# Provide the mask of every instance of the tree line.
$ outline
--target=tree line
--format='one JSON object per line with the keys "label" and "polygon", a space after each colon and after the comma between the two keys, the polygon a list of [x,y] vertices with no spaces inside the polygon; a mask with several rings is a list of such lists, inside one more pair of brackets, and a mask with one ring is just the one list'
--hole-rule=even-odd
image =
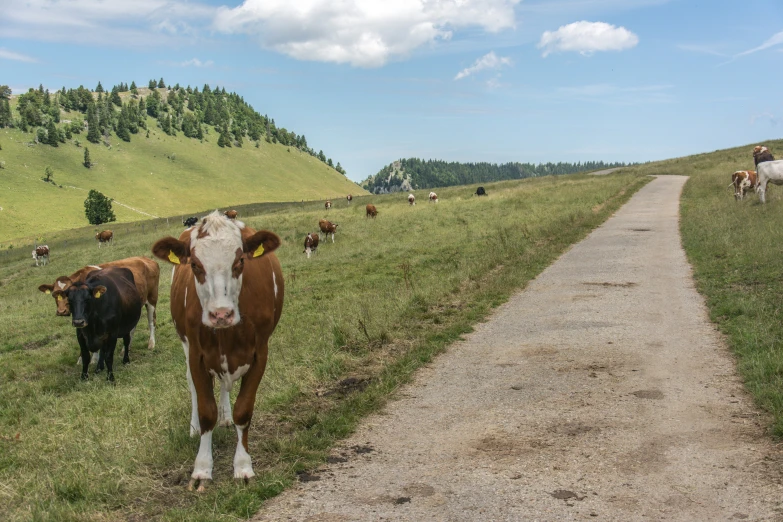
{"label": "tree line", "polygon": [[[25,132],[35,132],[38,142],[56,146],[74,135],[86,131],[88,142],[97,143],[113,134],[128,143],[134,135],[146,130],[149,138],[148,118],[155,118],[157,127],[172,137],[181,134],[189,138],[203,140],[210,126],[218,136],[218,145],[222,147],[242,147],[248,138],[258,146],[261,139],[269,143],[278,143],[288,147],[294,147],[315,157],[344,175],[345,171],[339,163],[335,164],[322,150],[317,151],[309,146],[305,137],[276,125],[274,119],[260,114],[239,95],[216,86],[212,89],[207,83],[200,89],[177,85],[167,87],[162,78],[148,82],[149,94],[145,97],[140,95],[136,83],[120,83],[107,92],[99,81],[93,92],[81,86],[75,89],[63,89],[51,93],[41,85],[18,96],[16,108],[18,115],[14,116],[10,106],[11,89],[0,85],[0,127],[15,127]],[[61,111],[79,112],[85,116],[83,120],[75,119],[59,126]],[[124,102],[120,94],[130,92]]]}
{"label": "tree line", "polygon": [[373,193],[399,192],[406,179],[412,189],[421,189],[507,180],[549,175],[559,175],[627,166],[622,162],[589,161],[573,163],[565,162],[536,164],[515,162],[499,164],[485,162],[471,163],[448,162],[440,160],[425,160],[417,158],[407,158],[392,163],[382,168],[377,174],[369,177],[361,183],[362,187]]}

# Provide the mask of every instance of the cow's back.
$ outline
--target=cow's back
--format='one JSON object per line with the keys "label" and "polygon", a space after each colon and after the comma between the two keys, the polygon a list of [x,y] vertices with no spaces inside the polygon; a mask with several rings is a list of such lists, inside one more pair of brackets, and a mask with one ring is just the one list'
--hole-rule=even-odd
{"label": "cow's back", "polygon": [[154,305],[157,303],[160,269],[158,262],[141,256],[113,261],[102,264],[100,268],[119,267],[126,268],[131,271],[136,290],[141,298],[143,304],[150,303]]}

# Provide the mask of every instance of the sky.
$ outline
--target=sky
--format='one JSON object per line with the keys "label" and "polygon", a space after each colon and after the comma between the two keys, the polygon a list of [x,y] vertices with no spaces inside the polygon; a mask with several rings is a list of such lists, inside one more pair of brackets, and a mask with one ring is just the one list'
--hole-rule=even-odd
{"label": "sky", "polygon": [[783,115],[783,2],[777,0],[215,0],[0,0],[0,84],[8,84],[16,95],[40,84],[51,90],[135,82],[141,86],[162,77],[167,84],[219,86],[238,93],[259,112],[275,119],[276,125],[306,136],[309,145],[341,163],[352,181],[363,180],[398,158],[413,157],[466,162],[651,161],[781,138]]}

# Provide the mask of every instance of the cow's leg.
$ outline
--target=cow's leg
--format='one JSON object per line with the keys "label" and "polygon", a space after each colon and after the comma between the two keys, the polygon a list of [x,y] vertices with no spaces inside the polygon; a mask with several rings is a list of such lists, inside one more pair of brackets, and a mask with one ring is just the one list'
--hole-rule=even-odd
{"label": "cow's leg", "polygon": [[153,349],[155,345],[156,313],[155,315],[156,310],[154,305],[148,302],[146,305],[148,323],[150,332],[150,335],[148,345],[148,349]]}
{"label": "cow's leg", "polygon": [[123,364],[127,364],[130,362],[129,355],[129,349],[132,339],[132,334],[129,334],[124,336],[123,335],[124,351],[122,362]]}
{"label": "cow's leg", "polygon": [[263,345],[257,349],[257,358],[242,379],[240,390],[234,408],[233,415],[238,437],[238,441],[234,459],[234,478],[247,480],[255,476],[252,466],[251,458],[248,452],[248,433],[253,412],[257,390],[264,373],[267,360],[267,341],[264,341]]}
{"label": "cow's leg", "polygon": [[190,436],[193,437],[200,433],[200,425],[198,413],[197,395],[192,376],[189,361],[189,344],[186,337],[184,341],[182,341],[183,348],[185,355],[187,372],[186,372],[191,398],[192,410],[190,424]]}
{"label": "cow's leg", "polygon": [[115,380],[113,372],[113,363],[115,348],[116,350],[117,337],[110,335],[104,343],[102,348],[103,356],[105,360],[107,371],[107,380],[111,382]]}
{"label": "cow's leg", "polygon": [[216,423],[218,410],[213,391],[212,379],[200,359],[188,358],[192,377],[197,396],[197,403],[201,437],[199,449],[194,465],[194,469],[188,487],[191,491],[197,485],[197,491],[204,492],[208,481],[212,479],[213,458],[212,453],[212,433]]}
{"label": "cow's leg", "polygon": [[90,359],[90,353],[87,347],[86,341],[81,333],[77,331],[77,338],[80,348],[82,367],[81,380],[88,380],[88,370]]}
{"label": "cow's leg", "polygon": [[230,397],[230,392],[233,386],[233,383],[227,380],[223,380],[221,378],[220,395],[218,409],[218,426],[230,426],[233,424]]}

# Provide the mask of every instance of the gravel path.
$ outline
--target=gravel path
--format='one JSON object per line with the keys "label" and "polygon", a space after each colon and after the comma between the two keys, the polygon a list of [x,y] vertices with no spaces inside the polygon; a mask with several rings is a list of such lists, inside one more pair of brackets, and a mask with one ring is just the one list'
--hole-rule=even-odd
{"label": "gravel path", "polygon": [[678,200],[686,177],[668,176],[654,179],[602,226],[566,253],[534,281],[427,368],[381,414],[370,417],[351,438],[336,448],[328,465],[264,506],[255,520],[327,521],[396,520],[414,521],[641,520],[783,520],[783,457],[764,431],[765,421],[744,391],[724,341],[709,322],[702,297],[696,292],[678,233]]}

